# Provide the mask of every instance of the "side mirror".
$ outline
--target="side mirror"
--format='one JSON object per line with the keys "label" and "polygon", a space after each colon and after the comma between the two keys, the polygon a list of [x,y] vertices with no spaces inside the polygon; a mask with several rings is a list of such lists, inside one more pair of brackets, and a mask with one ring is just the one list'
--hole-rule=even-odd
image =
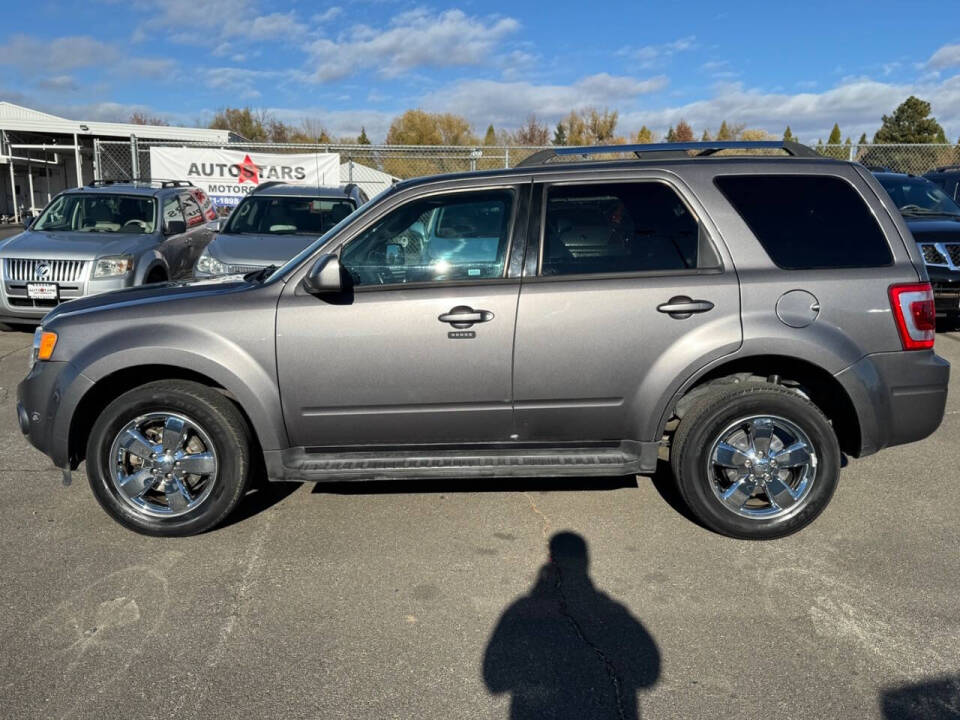
{"label": "side mirror", "polygon": [[317,259],[302,282],[304,289],[311,294],[328,294],[341,292],[343,288],[342,269],[338,257],[332,254],[324,254]]}
{"label": "side mirror", "polygon": [[171,235],[180,234],[186,232],[186,223],[182,220],[170,220],[165,223],[165,231],[167,235]]}

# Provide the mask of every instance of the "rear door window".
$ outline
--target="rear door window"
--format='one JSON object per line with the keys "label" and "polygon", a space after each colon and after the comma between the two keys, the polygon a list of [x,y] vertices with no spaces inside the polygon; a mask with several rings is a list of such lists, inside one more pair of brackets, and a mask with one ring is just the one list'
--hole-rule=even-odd
{"label": "rear door window", "polygon": [[699,269],[720,267],[719,259],[700,223],[674,189],[662,182],[646,182],[561,185],[548,188],[544,221],[544,236],[541,272],[543,276],[648,272],[693,271]]}
{"label": "rear door window", "polygon": [[859,268],[891,265],[892,257],[889,245],[880,226],[862,197],[850,183],[838,177],[822,175],[729,175],[717,177],[715,183],[749,227],[774,263],[784,269]]}

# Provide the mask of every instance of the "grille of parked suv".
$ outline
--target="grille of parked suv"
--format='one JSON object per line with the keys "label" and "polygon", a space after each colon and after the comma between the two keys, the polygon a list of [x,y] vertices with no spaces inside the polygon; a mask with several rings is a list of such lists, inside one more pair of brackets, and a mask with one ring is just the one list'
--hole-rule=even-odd
{"label": "grille of parked suv", "polygon": [[947,260],[934,244],[922,244],[921,247],[925,263],[933,265],[947,265]]}
{"label": "grille of parked suv", "polygon": [[4,262],[4,276],[8,281],[50,282],[67,283],[76,282],[82,279],[87,265],[87,261],[77,260],[59,260],[7,258]]}
{"label": "grille of parked suv", "polygon": [[956,243],[952,244],[946,244],[942,246],[948,252],[951,263],[955,266],[960,266],[960,243]]}

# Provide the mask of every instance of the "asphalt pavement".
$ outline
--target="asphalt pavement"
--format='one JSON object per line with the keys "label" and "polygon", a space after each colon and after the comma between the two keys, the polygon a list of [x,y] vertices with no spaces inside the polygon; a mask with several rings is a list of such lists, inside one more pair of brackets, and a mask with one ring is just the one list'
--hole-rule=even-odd
{"label": "asphalt pavement", "polygon": [[[517,718],[960,718],[960,380],[955,372],[946,417],[937,433],[925,441],[848,462],[832,504],[815,523],[794,537],[763,543],[730,540],[709,532],[684,515],[665,472],[653,478],[379,484],[277,485],[251,492],[229,525],[195,538],[143,538],[114,523],[96,504],[81,470],[65,488],[59,472],[20,435],[15,418],[15,387],[26,371],[30,333],[0,332],[0,716],[12,718]],[[960,333],[941,333],[937,351],[960,368]],[[556,564],[546,562],[551,541]]]}

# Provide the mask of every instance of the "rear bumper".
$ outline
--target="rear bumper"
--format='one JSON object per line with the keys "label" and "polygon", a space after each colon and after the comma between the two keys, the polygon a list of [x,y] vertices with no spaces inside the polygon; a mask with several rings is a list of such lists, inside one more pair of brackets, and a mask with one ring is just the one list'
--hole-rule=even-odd
{"label": "rear bumper", "polygon": [[860,455],[869,455],[885,447],[918,441],[932,434],[941,423],[946,403],[950,364],[931,351],[908,351],[871,354],[836,375],[852,400],[858,416],[861,433]]}

